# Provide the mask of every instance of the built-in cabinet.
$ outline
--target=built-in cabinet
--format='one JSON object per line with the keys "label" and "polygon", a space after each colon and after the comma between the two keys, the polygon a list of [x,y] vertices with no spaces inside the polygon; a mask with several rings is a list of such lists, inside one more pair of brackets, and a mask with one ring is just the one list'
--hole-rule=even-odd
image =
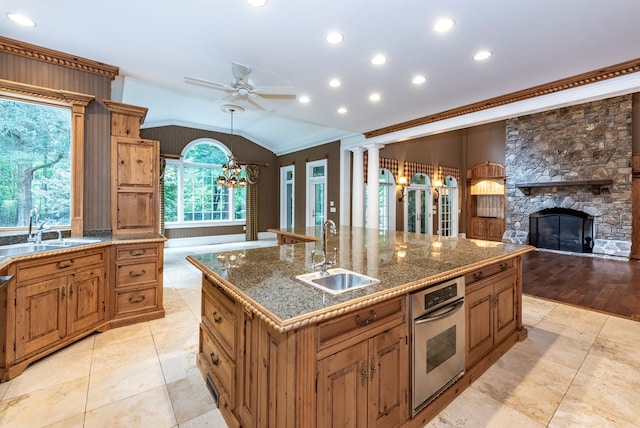
{"label": "built-in cabinet", "polygon": [[111,113],[111,213],[112,233],[113,237],[149,237],[159,233],[159,171],[160,167],[159,152],[159,141],[140,138],[140,127],[148,109],[110,101],[102,100]]}
{"label": "built-in cabinet", "polygon": [[467,170],[467,238],[501,241],[505,230],[506,204],[505,181],[505,167],[501,164],[488,161],[477,165]]}

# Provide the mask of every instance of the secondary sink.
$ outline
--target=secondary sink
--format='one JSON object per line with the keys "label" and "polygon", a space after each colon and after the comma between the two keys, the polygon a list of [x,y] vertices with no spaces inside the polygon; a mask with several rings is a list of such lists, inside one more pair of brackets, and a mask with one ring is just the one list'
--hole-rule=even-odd
{"label": "secondary sink", "polygon": [[327,269],[328,275],[322,276],[320,272],[315,272],[296,276],[296,279],[313,286],[323,291],[333,294],[338,294],[355,289],[375,284],[380,282],[379,280],[368,276],[340,268]]}

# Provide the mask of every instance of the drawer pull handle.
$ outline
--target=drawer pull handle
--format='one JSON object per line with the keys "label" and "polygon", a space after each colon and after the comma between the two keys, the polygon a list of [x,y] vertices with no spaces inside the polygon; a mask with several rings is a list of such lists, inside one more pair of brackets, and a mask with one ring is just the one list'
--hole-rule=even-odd
{"label": "drawer pull handle", "polygon": [[145,296],[143,294],[142,296],[132,297],[129,298],[129,303],[130,303],[134,304],[143,302],[145,300]]}
{"label": "drawer pull handle", "polygon": [[220,323],[222,322],[222,318],[221,316],[217,316],[217,311],[215,311],[212,313],[212,317],[215,323]]}
{"label": "drawer pull handle", "polygon": [[142,276],[146,274],[146,272],[144,269],[138,272],[130,271],[129,274],[130,277],[138,277]]}
{"label": "drawer pull handle", "polygon": [[374,376],[376,371],[375,358],[374,356],[371,356],[370,375],[370,380],[372,381],[374,380]]}
{"label": "drawer pull handle", "polygon": [[66,296],[65,288],[63,286],[61,289],[61,301],[63,301]]}
{"label": "drawer pull handle", "polygon": [[482,271],[478,271],[478,272],[473,273],[473,277],[475,281],[482,279],[483,277],[483,273]]}
{"label": "drawer pull handle", "polygon": [[70,285],[69,290],[69,297],[71,298],[73,295],[73,285]]}
{"label": "drawer pull handle", "polygon": [[216,355],[212,352],[210,355],[210,357],[211,361],[214,366],[218,366],[220,365],[220,361],[219,357],[215,356]]}
{"label": "drawer pull handle", "polygon": [[361,383],[363,386],[366,385],[367,377],[368,375],[366,367],[366,363],[367,362],[363,361],[361,363]]}
{"label": "drawer pull handle", "polygon": [[500,265],[499,266],[501,271],[502,271],[506,270],[509,266],[508,267],[508,263],[504,262],[505,263],[500,263]]}
{"label": "drawer pull handle", "polygon": [[141,256],[145,254],[146,252],[146,250],[144,249],[139,249],[137,250],[130,250],[129,252],[130,256]]}
{"label": "drawer pull handle", "polygon": [[375,311],[370,309],[369,313],[370,317],[366,320],[362,320],[360,315],[359,314],[355,317],[355,321],[358,326],[366,326],[370,324],[376,317],[377,316]]}
{"label": "drawer pull handle", "polygon": [[74,262],[74,259],[71,259],[65,262],[62,261],[57,263],[57,267],[60,269],[62,269],[67,268],[72,266]]}

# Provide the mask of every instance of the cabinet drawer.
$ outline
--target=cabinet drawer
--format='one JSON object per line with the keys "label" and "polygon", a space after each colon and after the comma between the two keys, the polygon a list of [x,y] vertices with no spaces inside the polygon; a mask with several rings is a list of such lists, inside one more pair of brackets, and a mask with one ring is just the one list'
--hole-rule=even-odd
{"label": "cabinet drawer", "polygon": [[219,340],[221,344],[230,355],[235,355],[236,318],[234,313],[228,309],[226,305],[222,303],[214,297],[211,287],[203,289],[202,298],[202,322],[207,324],[213,333]]}
{"label": "cabinet drawer", "polygon": [[49,277],[76,271],[78,269],[96,264],[103,264],[105,261],[105,254],[103,249],[96,251],[81,251],[69,253],[62,255],[48,257],[18,264],[16,271],[16,278],[18,285],[22,282],[45,277]]}
{"label": "cabinet drawer", "polygon": [[159,269],[157,260],[151,260],[149,261],[142,261],[133,263],[119,264],[117,266],[116,283],[116,287],[130,286],[132,285],[152,282],[157,283],[158,281],[158,277]]}
{"label": "cabinet drawer", "polygon": [[138,259],[148,257],[153,258],[157,258],[159,254],[158,244],[148,244],[146,245],[141,245],[119,246],[116,249],[116,260],[120,261]]}
{"label": "cabinet drawer", "polygon": [[357,335],[359,338],[363,338],[367,331],[375,329],[382,324],[397,318],[403,318],[405,314],[404,298],[398,298],[388,301],[329,320],[318,325],[318,332],[319,348],[321,348],[340,342]]}
{"label": "cabinet drawer", "polygon": [[220,347],[215,339],[209,335],[207,331],[201,327],[200,333],[201,335],[201,351],[206,362],[215,376],[223,385],[215,385],[222,388],[227,396],[233,401],[232,396],[228,391],[234,391],[235,369],[235,365]]}
{"label": "cabinet drawer", "polygon": [[151,287],[128,291],[116,291],[116,305],[115,312],[116,316],[141,311],[154,309],[158,307],[157,294],[157,287]]}
{"label": "cabinet drawer", "polygon": [[471,272],[465,275],[465,281],[466,287],[473,283],[487,278],[491,276],[514,268],[514,259],[510,259],[508,260],[493,264]]}

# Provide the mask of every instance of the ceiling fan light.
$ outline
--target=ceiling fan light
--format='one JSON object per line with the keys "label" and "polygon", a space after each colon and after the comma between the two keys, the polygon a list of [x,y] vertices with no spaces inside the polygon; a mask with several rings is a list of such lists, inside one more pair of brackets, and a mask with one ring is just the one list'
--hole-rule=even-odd
{"label": "ceiling fan light", "polygon": [[346,114],[347,112],[347,108],[345,107],[339,107],[337,111],[340,114]]}
{"label": "ceiling fan light", "polygon": [[341,86],[341,81],[339,79],[335,78],[329,82],[329,85],[332,87],[337,87]]}
{"label": "ceiling fan light", "polygon": [[311,101],[310,100],[309,96],[305,95],[303,95],[299,97],[299,102],[303,104],[307,104]]}
{"label": "ceiling fan light", "polygon": [[246,2],[250,5],[254,7],[263,7],[267,4],[267,0],[246,0]]}
{"label": "ceiling fan light", "polygon": [[371,59],[371,63],[375,65],[381,65],[385,63],[386,63],[386,58],[385,56],[381,54],[377,54]]}
{"label": "ceiling fan light", "polygon": [[377,102],[381,100],[381,95],[378,93],[373,93],[369,96],[369,100],[373,102]]}

